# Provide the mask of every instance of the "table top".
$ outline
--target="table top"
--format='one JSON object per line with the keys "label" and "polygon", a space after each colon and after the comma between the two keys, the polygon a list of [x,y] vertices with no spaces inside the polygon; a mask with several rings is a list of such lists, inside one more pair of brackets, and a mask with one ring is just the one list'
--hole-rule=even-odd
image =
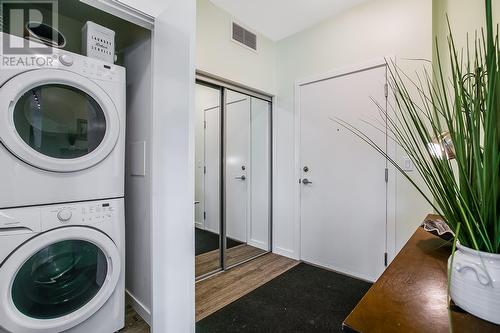
{"label": "table top", "polygon": [[[500,326],[484,321],[465,312],[453,305],[448,309],[447,261],[452,251],[451,244],[419,228],[418,229],[382,275],[374,284],[343,323],[344,332],[358,332],[362,333],[421,332],[450,333],[450,324],[453,332],[500,332]],[[428,218],[439,218],[436,216],[428,216]]]}

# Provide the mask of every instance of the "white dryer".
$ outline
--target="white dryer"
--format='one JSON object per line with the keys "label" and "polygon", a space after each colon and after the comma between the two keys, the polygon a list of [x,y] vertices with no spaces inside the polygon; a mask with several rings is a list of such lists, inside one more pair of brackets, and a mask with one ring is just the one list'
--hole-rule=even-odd
{"label": "white dryer", "polygon": [[[126,95],[125,68],[82,56],[55,49],[51,59],[42,67],[21,67],[10,69],[3,68],[0,72],[0,208],[124,197],[124,174]],[[5,38],[16,36],[0,35]]]}
{"label": "white dryer", "polygon": [[73,204],[41,206],[0,210],[0,333],[109,333],[117,331],[124,327],[124,241],[124,208],[123,198],[104,201],[96,201]]}

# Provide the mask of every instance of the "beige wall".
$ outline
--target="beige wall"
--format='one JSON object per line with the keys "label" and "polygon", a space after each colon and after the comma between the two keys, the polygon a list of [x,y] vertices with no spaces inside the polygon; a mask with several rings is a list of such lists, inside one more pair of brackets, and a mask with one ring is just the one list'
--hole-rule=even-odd
{"label": "beige wall", "polygon": [[[404,60],[406,58],[422,58],[430,60],[432,56],[432,0],[376,0],[365,3],[309,29],[277,42],[277,102],[275,106],[276,118],[275,124],[277,153],[276,168],[281,171],[275,175],[274,232],[274,247],[281,253],[297,257],[300,248],[299,239],[294,227],[294,187],[297,183],[294,172],[294,135],[294,83],[298,80],[314,75],[320,75],[341,68],[388,56],[396,56],[400,65],[409,73],[422,69],[424,63]],[[396,227],[396,248],[401,247],[423,219],[430,208],[409,184],[399,176],[397,180]]]}
{"label": "beige wall", "polygon": [[275,43],[258,33],[258,51],[255,52],[242,46],[231,40],[231,28],[232,16],[228,13],[212,4],[209,0],[197,0],[197,45],[196,59],[197,69],[204,71],[270,94],[274,94],[275,90]]}
{"label": "beige wall", "polygon": [[[473,42],[476,32],[481,33],[481,29],[485,27],[486,23],[485,14],[485,0],[433,0],[433,34],[437,41],[445,75],[449,75],[449,56],[447,38],[449,34],[449,29],[447,24],[446,15],[448,15],[451,29],[456,46],[458,50],[464,49],[467,45],[467,33],[469,36],[469,43],[470,47],[474,46]],[[493,17],[494,25],[500,24],[500,1],[493,0]],[[435,41],[433,44],[434,51],[433,58],[435,64],[437,62]]]}

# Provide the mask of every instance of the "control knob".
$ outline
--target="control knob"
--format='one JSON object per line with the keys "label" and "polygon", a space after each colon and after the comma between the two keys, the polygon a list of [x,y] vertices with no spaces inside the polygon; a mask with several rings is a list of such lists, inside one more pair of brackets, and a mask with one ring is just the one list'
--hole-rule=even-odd
{"label": "control knob", "polygon": [[74,61],[72,56],[67,54],[62,54],[64,55],[60,55],[59,59],[60,63],[64,65],[65,66],[72,66]]}
{"label": "control knob", "polygon": [[57,218],[62,222],[66,222],[70,220],[72,216],[72,212],[70,210],[66,209],[61,209],[57,214]]}

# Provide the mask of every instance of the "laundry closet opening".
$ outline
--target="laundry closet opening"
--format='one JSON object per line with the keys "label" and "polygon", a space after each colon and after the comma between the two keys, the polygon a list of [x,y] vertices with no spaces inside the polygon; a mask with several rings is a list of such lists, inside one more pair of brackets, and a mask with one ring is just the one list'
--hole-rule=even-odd
{"label": "laundry closet opening", "polygon": [[198,73],[196,83],[195,168],[195,218],[196,274],[197,279],[204,278],[222,270],[226,270],[260,256],[271,251],[272,199],[272,97]]}
{"label": "laundry closet opening", "polygon": [[[64,175],[54,173],[49,186],[32,186],[32,190],[22,195],[28,199],[42,187],[69,188],[66,194],[55,197],[58,191],[50,199],[53,203],[82,201],[120,197],[124,202],[124,218],[120,217],[120,224],[126,228],[115,228],[124,239],[121,243],[126,254],[121,260],[125,262],[120,277],[125,283],[116,288],[116,294],[121,303],[108,305],[113,308],[113,317],[103,310],[101,316],[108,317],[107,322],[123,327],[125,308],[118,310],[127,295],[127,301],[146,322],[151,322],[151,205],[151,147],[153,100],[153,75],[152,68],[154,19],[133,9],[120,5],[112,6],[106,1],[92,1],[66,0],[55,2],[54,13],[41,6],[32,12],[41,13],[41,19],[54,18],[43,23],[60,32],[60,47],[52,49],[59,68],[49,69],[60,74],[60,81],[72,87],[48,84],[28,95],[24,104],[29,106],[30,98],[44,101],[41,107],[43,117],[28,121],[18,115],[16,126],[24,133],[23,140],[45,155],[63,160],[64,165],[71,163],[77,165]],[[89,89],[77,90],[84,79],[110,88],[100,95]],[[21,38],[28,38],[25,27],[7,24],[5,33]],[[77,158],[92,154],[101,158],[93,164],[75,164],[91,159]],[[53,172],[57,168],[50,165],[30,163],[36,166]],[[122,104],[109,100],[108,95],[119,95],[123,100]],[[111,158],[118,149],[125,157],[119,160]],[[16,182],[30,182],[30,177],[15,178]],[[108,110],[123,109],[122,113],[115,116]],[[118,79],[126,81],[116,89],[114,85]],[[113,192],[105,190],[112,186],[120,189]],[[84,325],[96,325],[94,318]],[[40,204],[33,199],[26,204]],[[124,74],[117,79],[115,72]],[[37,2],[30,2],[30,6],[35,6]],[[90,25],[95,28],[89,33]],[[37,130],[36,123],[43,131]],[[34,32],[44,33],[39,29]]]}

